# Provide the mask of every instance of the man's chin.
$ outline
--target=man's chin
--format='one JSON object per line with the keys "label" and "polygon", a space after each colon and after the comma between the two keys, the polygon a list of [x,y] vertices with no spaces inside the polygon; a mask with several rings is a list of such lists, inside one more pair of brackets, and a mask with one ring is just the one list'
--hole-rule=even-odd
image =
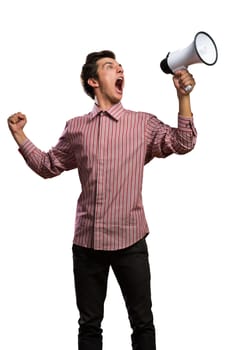
{"label": "man's chin", "polygon": [[113,100],[115,100],[112,102],[116,103],[119,103],[121,101],[123,94],[122,93],[118,93]]}

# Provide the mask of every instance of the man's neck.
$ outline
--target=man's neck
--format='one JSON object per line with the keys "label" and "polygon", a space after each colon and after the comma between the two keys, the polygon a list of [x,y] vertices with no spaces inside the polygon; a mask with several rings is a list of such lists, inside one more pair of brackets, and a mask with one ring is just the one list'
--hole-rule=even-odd
{"label": "man's neck", "polygon": [[108,100],[109,101],[101,101],[96,98],[95,97],[95,101],[96,105],[101,109],[99,110],[105,111],[109,110],[112,107],[120,102],[120,100],[118,103],[118,101],[115,103],[112,102]]}

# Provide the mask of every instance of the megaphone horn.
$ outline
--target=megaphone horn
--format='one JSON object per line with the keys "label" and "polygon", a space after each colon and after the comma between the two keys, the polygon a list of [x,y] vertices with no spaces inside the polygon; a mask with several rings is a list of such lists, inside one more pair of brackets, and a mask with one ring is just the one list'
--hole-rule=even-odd
{"label": "megaphone horn", "polygon": [[[163,72],[167,74],[174,74],[178,70],[183,69],[187,69],[188,66],[197,63],[204,63],[207,65],[214,65],[217,61],[218,57],[218,53],[216,45],[214,41],[210,35],[203,31],[199,31],[195,36],[193,41],[190,45],[183,49],[168,53],[165,59],[161,60],[160,66]],[[186,91],[190,91],[191,87],[186,87]]]}

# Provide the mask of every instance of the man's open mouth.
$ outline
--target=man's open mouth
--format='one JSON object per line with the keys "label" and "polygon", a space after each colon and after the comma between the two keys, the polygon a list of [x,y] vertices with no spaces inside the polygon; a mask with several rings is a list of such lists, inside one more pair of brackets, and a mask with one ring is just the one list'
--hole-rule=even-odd
{"label": "man's open mouth", "polygon": [[116,81],[115,85],[118,91],[121,92],[123,91],[123,85],[124,81],[123,78],[118,78]]}

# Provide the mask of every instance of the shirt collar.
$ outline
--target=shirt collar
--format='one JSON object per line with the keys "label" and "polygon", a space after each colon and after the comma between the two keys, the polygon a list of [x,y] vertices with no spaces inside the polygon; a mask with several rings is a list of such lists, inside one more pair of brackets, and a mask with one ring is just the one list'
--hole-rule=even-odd
{"label": "shirt collar", "polygon": [[117,121],[119,120],[124,110],[123,106],[122,106],[121,102],[119,102],[111,107],[110,109],[106,110],[101,110],[99,106],[96,104],[95,103],[93,109],[91,112],[91,119],[93,119],[97,116],[101,114],[102,112],[105,113]]}

